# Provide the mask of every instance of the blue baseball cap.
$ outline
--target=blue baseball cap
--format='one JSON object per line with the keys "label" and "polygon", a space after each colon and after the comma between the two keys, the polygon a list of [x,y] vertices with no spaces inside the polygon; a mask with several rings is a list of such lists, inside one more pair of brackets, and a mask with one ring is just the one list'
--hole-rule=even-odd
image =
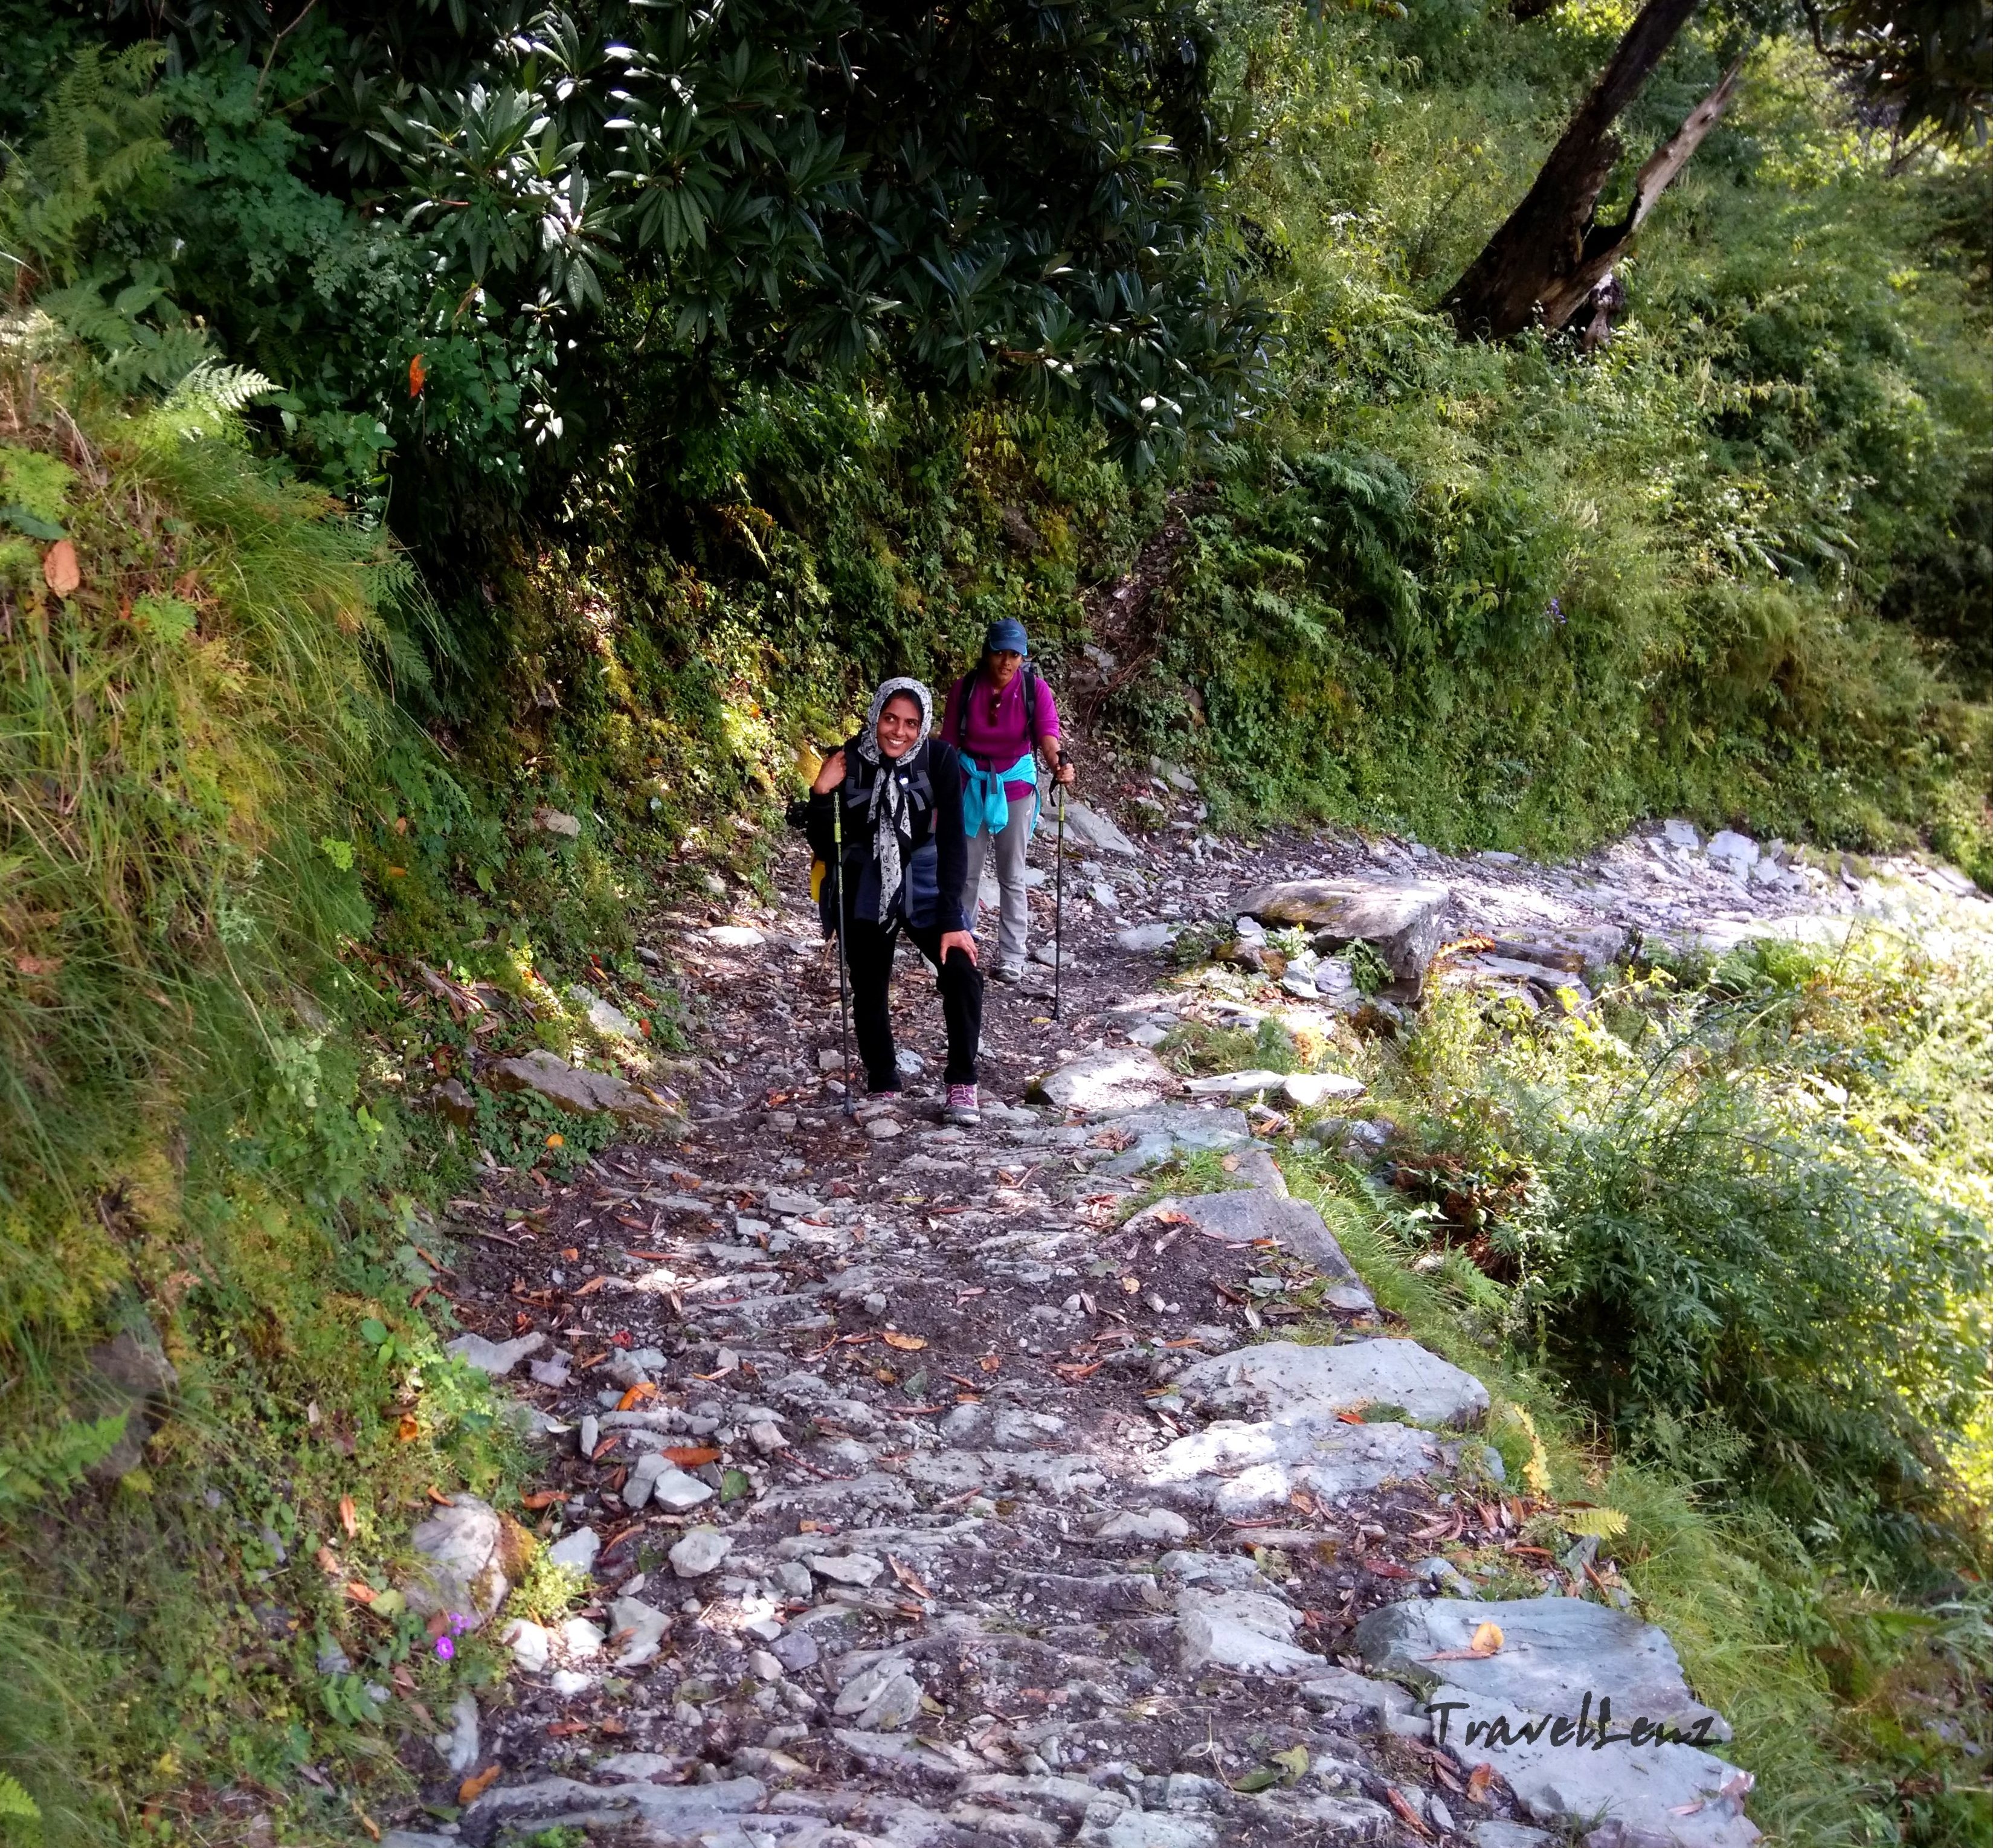
{"label": "blue baseball cap", "polygon": [[1024,656],[1030,652],[1029,637],[1024,625],[1016,619],[1007,618],[993,621],[987,628],[984,645],[987,653],[1009,652]]}

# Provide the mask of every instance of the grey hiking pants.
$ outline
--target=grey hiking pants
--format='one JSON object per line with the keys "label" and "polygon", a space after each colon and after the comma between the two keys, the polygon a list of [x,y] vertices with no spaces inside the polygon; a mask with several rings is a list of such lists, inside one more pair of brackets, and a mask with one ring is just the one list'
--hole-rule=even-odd
{"label": "grey hiking pants", "polygon": [[[1032,828],[1035,799],[1031,794],[1010,802],[1008,824],[995,840],[995,872],[1000,894],[997,960],[1005,964],[1023,963],[1027,955],[1028,918],[1026,878],[1027,847]],[[966,839],[966,872],[962,897],[963,915],[970,927],[976,929],[979,884],[988,851],[994,849],[993,837],[983,832]]]}

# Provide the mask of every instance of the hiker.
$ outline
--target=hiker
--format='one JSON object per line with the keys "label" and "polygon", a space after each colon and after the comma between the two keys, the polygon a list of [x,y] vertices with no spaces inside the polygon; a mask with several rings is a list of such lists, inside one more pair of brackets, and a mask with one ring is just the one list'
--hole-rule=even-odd
{"label": "hiker", "polygon": [[1072,785],[1075,773],[1060,753],[1060,721],[1052,694],[1042,678],[1027,665],[1030,640],[1022,623],[1006,618],[989,626],[979,667],[959,681],[948,697],[938,737],[956,748],[963,767],[965,859],[961,908],[967,924],[974,924],[988,842],[991,845],[1000,895],[998,947],[989,975],[999,981],[1017,982],[1024,972],[1027,950],[1027,848],[1038,817],[1039,789],[1034,763],[1036,752],[1058,783]]}
{"label": "hiker", "polygon": [[[814,852],[830,868],[835,859],[835,804],[843,800],[845,948],[852,987],[855,1031],[870,1096],[896,1096],[902,1089],[887,1000],[896,940],[903,933],[938,972],[948,1040],[945,1119],[972,1127],[979,1122],[976,1065],[984,991],[975,941],[960,911],[965,849],[962,773],[955,752],[930,744],[934,704],[928,689],[916,680],[894,677],[876,692],[861,732],[825,759],[812,786],[805,832]],[[828,928],[836,914],[836,876],[825,878],[820,898]]]}

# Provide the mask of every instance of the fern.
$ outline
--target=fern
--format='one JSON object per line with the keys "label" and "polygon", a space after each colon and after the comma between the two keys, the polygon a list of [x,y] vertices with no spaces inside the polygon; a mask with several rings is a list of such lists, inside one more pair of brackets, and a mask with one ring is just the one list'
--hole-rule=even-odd
{"label": "fern", "polygon": [[1533,1495],[1542,1498],[1550,1495],[1551,1485],[1549,1454],[1529,1412],[1521,1406],[1512,1404],[1509,1409],[1526,1433],[1532,1447],[1523,1471],[1526,1486]]}
{"label": "fern", "polygon": [[1577,1507],[1564,1509],[1559,1517],[1561,1525],[1568,1532],[1579,1537],[1592,1537],[1603,1541],[1618,1539],[1628,1531],[1629,1517],[1620,1510],[1604,1507]]}
{"label": "fern", "polygon": [[[22,1822],[38,1827],[42,1819],[40,1808],[18,1779],[6,1773],[0,1772],[0,1825]],[[14,1832],[9,1829],[5,1832],[10,1837]]]}
{"label": "fern", "polygon": [[231,366],[211,359],[199,364],[180,380],[168,397],[165,408],[170,413],[234,414],[256,397],[277,389],[273,380],[253,367]]}
{"label": "fern", "polygon": [[0,1517],[44,1495],[66,1491],[113,1449],[123,1434],[126,1417],[122,1413],[92,1421],[71,1420],[41,1436],[0,1446]]}

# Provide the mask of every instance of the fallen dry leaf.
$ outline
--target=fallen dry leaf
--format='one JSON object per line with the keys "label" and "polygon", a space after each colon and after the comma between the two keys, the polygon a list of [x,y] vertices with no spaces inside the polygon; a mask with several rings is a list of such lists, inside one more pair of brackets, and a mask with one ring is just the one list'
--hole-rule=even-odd
{"label": "fallen dry leaf", "polygon": [[425,1493],[430,1501],[439,1506],[451,1506],[455,1505],[453,1499],[432,1484],[425,1486]]}
{"label": "fallen dry leaf", "polygon": [[1480,1805],[1488,1802],[1488,1793],[1494,1776],[1494,1767],[1489,1763],[1482,1763],[1475,1767],[1469,1774],[1465,1792],[1471,1800]]}
{"label": "fallen dry leaf", "polygon": [[1440,1652],[1424,1659],[1430,1660],[1461,1660],[1485,1659],[1501,1650],[1504,1643],[1503,1631],[1494,1623],[1485,1622],[1478,1625],[1473,1633],[1469,1647],[1464,1650]]}
{"label": "fallen dry leaf", "polygon": [[629,1410],[645,1400],[656,1396],[658,1389],[653,1382],[642,1382],[628,1389],[620,1398],[616,1409],[620,1411]]}
{"label": "fallen dry leaf", "polygon": [[934,1595],[917,1574],[891,1554],[888,1556],[888,1564],[896,1578],[906,1588],[919,1597],[926,1600],[932,1599]]}
{"label": "fallen dry leaf", "polygon": [[1396,1788],[1389,1784],[1385,1788],[1389,1802],[1403,1822],[1423,1839],[1433,1839],[1433,1831]]}
{"label": "fallen dry leaf", "polygon": [[80,587],[81,573],[74,546],[65,539],[54,542],[43,556],[43,573],[49,589],[60,597],[68,597]]}
{"label": "fallen dry leaf", "polygon": [[542,1510],[563,1499],[563,1492],[556,1488],[549,1488],[522,1495],[521,1499],[522,1506],[534,1512]]}
{"label": "fallen dry leaf", "polygon": [[993,1353],[980,1358],[979,1364],[982,1370],[987,1374],[994,1374],[1000,1370],[1002,1362],[1000,1357]]}
{"label": "fallen dry leaf", "polygon": [[883,1334],[883,1339],[888,1346],[903,1351],[916,1351],[925,1348],[927,1344],[925,1338],[890,1330]]}
{"label": "fallen dry leaf", "polygon": [[421,1434],[421,1426],[413,1414],[404,1413],[398,1422],[396,1435],[398,1441],[405,1444],[415,1441]]}
{"label": "fallen dry leaf", "polygon": [[459,1803],[467,1805],[476,1801],[498,1777],[501,1767],[496,1762],[484,1771],[465,1779],[459,1786],[458,1795]]}
{"label": "fallen dry leaf", "polygon": [[339,1504],[339,1516],[342,1529],[349,1540],[357,1537],[358,1521],[355,1502],[350,1494],[341,1497]]}
{"label": "fallen dry leaf", "polygon": [[322,1544],[317,1550],[315,1561],[320,1570],[329,1578],[337,1578],[342,1575],[343,1568],[329,1547]]}
{"label": "fallen dry leaf", "polygon": [[721,1454],[720,1449],[711,1447],[680,1447],[665,1448],[661,1453],[677,1468],[689,1469],[718,1461]]}
{"label": "fallen dry leaf", "polygon": [[343,1588],[345,1595],[352,1601],[364,1605],[371,1605],[377,1595],[373,1588],[362,1581],[356,1580],[349,1581]]}

